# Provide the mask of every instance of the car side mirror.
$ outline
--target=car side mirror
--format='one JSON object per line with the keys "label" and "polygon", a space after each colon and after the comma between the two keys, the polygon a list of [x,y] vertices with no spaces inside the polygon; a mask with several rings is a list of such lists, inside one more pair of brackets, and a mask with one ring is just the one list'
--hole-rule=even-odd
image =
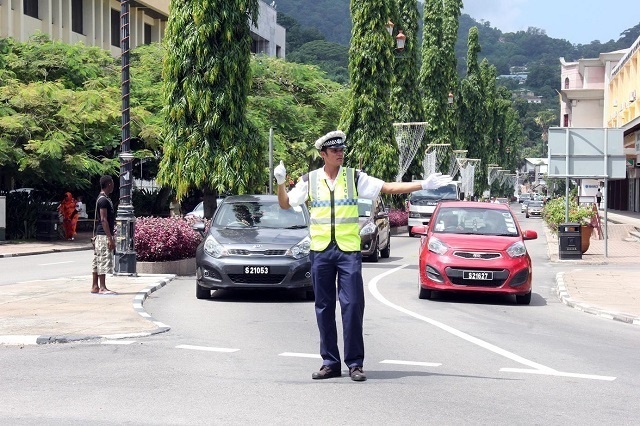
{"label": "car side mirror", "polygon": [[376,219],[382,218],[386,218],[390,216],[389,215],[387,211],[381,210],[383,211],[379,211],[376,215]]}
{"label": "car side mirror", "polygon": [[526,240],[532,240],[537,239],[537,232],[532,230],[525,230],[523,233],[523,239]]}
{"label": "car side mirror", "polygon": [[411,229],[412,234],[427,235],[427,227],[423,225],[417,225],[419,226],[413,226]]}
{"label": "car side mirror", "polygon": [[197,232],[199,232],[203,237],[205,233],[205,226],[204,222],[197,222],[192,225],[192,229],[193,229]]}

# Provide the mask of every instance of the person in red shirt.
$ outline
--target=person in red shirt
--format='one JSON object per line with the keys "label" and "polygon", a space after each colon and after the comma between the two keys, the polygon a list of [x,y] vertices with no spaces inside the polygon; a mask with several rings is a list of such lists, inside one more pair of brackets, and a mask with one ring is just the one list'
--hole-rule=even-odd
{"label": "person in red shirt", "polygon": [[78,220],[78,212],[76,209],[76,201],[70,192],[66,192],[65,197],[58,207],[58,213],[62,216],[64,233],[67,240],[74,240],[76,233],[76,228]]}

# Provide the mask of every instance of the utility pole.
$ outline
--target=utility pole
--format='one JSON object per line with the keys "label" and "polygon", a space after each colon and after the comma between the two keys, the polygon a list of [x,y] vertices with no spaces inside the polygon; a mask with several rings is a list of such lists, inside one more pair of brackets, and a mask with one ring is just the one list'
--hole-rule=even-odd
{"label": "utility pole", "polygon": [[136,254],[134,246],[135,222],[135,217],[131,199],[133,176],[132,164],[133,156],[130,150],[130,104],[129,100],[130,88],[129,56],[130,44],[129,30],[130,14],[130,0],[120,0],[121,10],[120,14],[121,26],[121,85],[122,107],[121,148],[119,157],[120,161],[120,175],[119,179],[120,189],[120,194],[116,218],[116,243],[114,271],[116,275],[136,275]]}

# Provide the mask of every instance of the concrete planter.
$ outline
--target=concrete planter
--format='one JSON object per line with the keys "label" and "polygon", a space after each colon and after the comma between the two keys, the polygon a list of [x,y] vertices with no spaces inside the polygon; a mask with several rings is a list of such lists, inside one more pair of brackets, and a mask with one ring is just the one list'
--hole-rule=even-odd
{"label": "concrete planter", "polygon": [[136,265],[136,272],[142,274],[173,274],[183,276],[195,275],[196,265],[195,258],[190,258],[175,261],[157,262],[144,262],[138,261]]}

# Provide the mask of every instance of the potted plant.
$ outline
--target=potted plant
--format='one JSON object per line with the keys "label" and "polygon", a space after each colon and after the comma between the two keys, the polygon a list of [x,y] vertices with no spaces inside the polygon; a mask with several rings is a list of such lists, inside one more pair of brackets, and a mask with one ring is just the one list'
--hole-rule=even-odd
{"label": "potted plant", "polygon": [[581,227],[581,243],[582,253],[585,253],[589,248],[593,227],[593,221],[595,213],[591,208],[578,205],[572,198],[569,203],[569,209],[568,222],[566,219],[566,202],[564,197],[551,200],[546,204],[542,213],[542,217],[552,231],[557,232],[559,225],[563,223],[579,223]]}

